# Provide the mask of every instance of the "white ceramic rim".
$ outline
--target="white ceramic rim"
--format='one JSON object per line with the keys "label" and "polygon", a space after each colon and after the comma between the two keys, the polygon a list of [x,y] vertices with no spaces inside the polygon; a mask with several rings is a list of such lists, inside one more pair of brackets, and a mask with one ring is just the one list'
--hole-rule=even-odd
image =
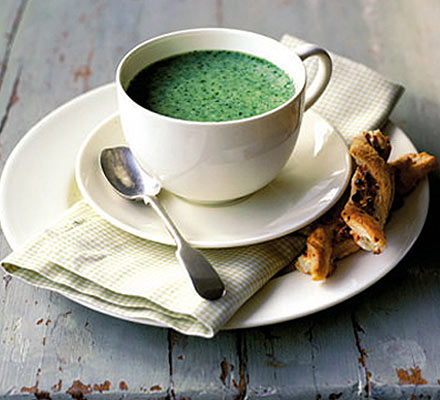
{"label": "white ceramic rim", "polygon": [[[289,303],[288,295],[293,292],[289,282],[295,276],[300,278],[307,285],[311,283],[309,277],[298,273],[291,273],[272,280],[235,314],[223,329],[232,329],[247,328],[283,322],[305,316],[330,307],[350,298],[368,288],[393,269],[406,254],[415,242],[423,227],[427,215],[429,203],[429,184],[426,178],[408,198],[403,208],[396,211],[404,213],[405,208],[414,214],[415,219],[410,221],[405,218],[401,219],[406,226],[410,225],[410,234],[401,250],[384,260],[385,255],[359,254],[351,256],[342,261],[335,274],[344,274],[353,270],[352,264],[357,257],[367,257],[369,264],[367,270],[369,274],[370,280],[356,282],[338,297],[326,302],[314,305],[306,304],[308,308],[300,312],[294,308],[294,304]],[[95,125],[116,111],[115,90],[114,84],[108,84],[81,95],[58,108],[49,114],[32,127],[13,149],[5,165],[0,181],[0,219],[5,238],[14,250],[18,249],[29,237],[20,236],[21,232],[10,224],[9,210],[4,207],[7,198],[15,194],[7,190],[15,172],[13,167],[21,164],[21,159],[23,151],[29,148],[41,135],[45,135],[53,122],[54,118],[66,117],[66,113],[76,109],[82,104],[86,105],[92,116]],[[147,325],[162,326],[156,322],[147,320],[137,320],[106,311],[82,301],[63,295],[73,301],[104,314],[117,318]],[[417,150],[400,128],[392,125],[389,130],[392,136],[396,136],[397,146],[404,145],[406,152]],[[68,162],[62,168],[70,181],[74,165]],[[278,298],[285,299],[287,303],[283,305],[273,302]],[[26,192],[26,206],[35,207],[28,200],[28,192]],[[264,319],[260,314],[261,308],[266,308]],[[314,283],[313,287],[320,287],[319,283]],[[397,229],[397,235],[401,236],[401,231]],[[86,134],[76,132],[85,138]],[[53,204],[48,209],[53,212]],[[36,234],[35,229],[28,234]],[[59,215],[49,216],[54,219]],[[81,118],[81,126],[85,123]],[[63,152],[63,162],[66,157]],[[392,217],[391,224],[395,223]],[[20,188],[25,187],[20,183]],[[77,152],[75,148],[70,150]],[[392,241],[388,244],[393,245]],[[338,280],[337,276],[333,279]]]}
{"label": "white ceramic rim", "polygon": [[[227,28],[195,28],[170,32],[147,40],[140,43],[133,48],[122,58],[117,67],[116,74],[116,84],[119,91],[137,108],[160,119],[167,121],[172,121],[176,123],[205,126],[232,125],[240,124],[246,122],[262,119],[277,112],[292,103],[303,94],[306,85],[307,77],[305,67],[302,60],[294,51],[275,39],[250,31]],[[293,96],[280,105],[264,113],[241,119],[224,121],[197,121],[185,120],[171,117],[160,114],[143,107],[134,101],[126,92],[120,80],[121,71],[126,61],[142,48],[170,38],[191,34],[202,34],[206,32],[213,32],[229,34],[240,34],[246,36],[250,36],[264,40],[270,41],[282,51],[291,56],[300,65],[301,77],[299,80],[300,86],[295,79],[295,92]]]}
{"label": "white ceramic rim", "polygon": [[[301,219],[296,225],[289,221],[289,224],[284,224],[283,228],[269,233],[251,234],[247,237],[238,239],[233,237],[227,240],[204,239],[194,240],[187,239],[194,247],[213,249],[238,247],[256,244],[276,239],[301,229],[320,217],[332,207],[339,199],[343,194],[349,184],[352,170],[352,165],[351,158],[344,140],[339,132],[324,118],[318,114],[312,111],[306,112],[319,122],[324,124],[331,130],[334,141],[339,143],[341,150],[344,149],[344,166],[343,181],[328,203],[323,204],[320,208],[306,218]],[[94,210],[98,214],[113,225],[125,231],[141,238],[153,241],[167,245],[175,246],[175,243],[171,236],[166,234],[166,229],[163,228],[164,236],[159,236],[154,233],[154,228],[150,231],[133,226],[125,222],[116,216],[114,212],[110,212],[97,201],[95,197],[91,195],[86,183],[89,178],[90,165],[84,161],[85,156],[89,151],[90,144],[103,128],[104,129],[119,116],[118,111],[104,120],[93,129],[84,141],[78,152],[75,165],[75,176],[78,187],[83,197],[86,201]],[[193,203],[194,207],[202,209],[209,206]],[[221,204],[218,208],[214,204],[215,209],[221,209]],[[114,204],[111,208],[112,209],[117,209]],[[252,195],[258,196],[258,191]],[[108,147],[109,143],[106,143],[104,147]],[[180,199],[177,195],[174,199]],[[185,202],[184,198],[179,201]],[[119,144],[127,145],[125,142]],[[95,158],[98,159],[98,153]],[[236,204],[240,205],[240,201]]]}

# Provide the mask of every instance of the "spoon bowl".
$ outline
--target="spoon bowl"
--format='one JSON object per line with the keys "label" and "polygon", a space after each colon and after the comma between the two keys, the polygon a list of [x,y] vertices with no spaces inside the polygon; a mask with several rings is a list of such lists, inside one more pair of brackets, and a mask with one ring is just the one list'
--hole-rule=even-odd
{"label": "spoon bowl", "polygon": [[107,179],[121,196],[129,200],[142,200],[144,196],[155,196],[160,192],[161,188],[159,182],[144,172],[139,166],[129,148],[125,146],[118,146],[120,147],[107,148],[102,151],[100,159],[102,169]]}

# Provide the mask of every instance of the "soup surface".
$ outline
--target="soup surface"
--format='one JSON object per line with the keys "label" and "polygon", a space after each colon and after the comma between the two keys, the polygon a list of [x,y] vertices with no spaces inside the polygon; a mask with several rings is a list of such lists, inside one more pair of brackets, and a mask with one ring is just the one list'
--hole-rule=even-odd
{"label": "soup surface", "polygon": [[264,113],[281,105],[295,94],[295,88],[292,80],[284,71],[267,60],[239,52],[223,50],[204,50],[185,53],[170,57],[151,64],[142,70],[132,79],[127,89],[127,93],[135,102],[148,109],[157,113],[178,119],[207,122],[214,122],[236,120],[250,117]]}

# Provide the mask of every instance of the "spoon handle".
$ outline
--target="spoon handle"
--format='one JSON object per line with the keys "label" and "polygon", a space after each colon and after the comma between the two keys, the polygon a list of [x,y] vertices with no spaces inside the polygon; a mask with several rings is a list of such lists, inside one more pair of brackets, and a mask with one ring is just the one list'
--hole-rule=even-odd
{"label": "spoon handle", "polygon": [[163,220],[167,229],[175,241],[177,247],[176,256],[179,261],[186,269],[189,275],[195,289],[200,296],[209,300],[216,300],[223,296],[225,292],[225,287],[216,271],[203,254],[189,245],[167,213],[156,196],[144,196],[144,200],[145,204],[150,205]]}

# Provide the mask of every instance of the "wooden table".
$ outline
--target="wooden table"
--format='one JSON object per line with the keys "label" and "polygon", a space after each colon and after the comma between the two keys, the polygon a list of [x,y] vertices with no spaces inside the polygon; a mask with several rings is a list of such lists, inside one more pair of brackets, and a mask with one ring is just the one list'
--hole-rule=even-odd
{"label": "wooden table", "polygon": [[[182,336],[171,330],[138,325],[102,315],[74,303],[59,295],[35,288],[4,275],[0,289],[0,398],[90,398],[245,399],[348,399],[369,397],[379,399],[440,398],[440,248],[436,234],[439,222],[439,176],[438,172],[431,176],[431,206],[424,230],[413,248],[392,272],[368,290],[344,303],[311,316],[277,325],[245,330],[220,332],[213,340]],[[402,127],[418,148],[440,157],[440,26],[440,4],[437,0],[337,1],[241,0],[72,1],[64,0],[1,0],[0,20],[0,170],[17,143],[34,124],[53,109],[81,93],[112,80],[117,62],[125,52],[138,42],[169,31],[198,26],[223,26],[252,30],[276,38],[287,32],[368,65],[393,80],[403,83],[407,90],[393,114],[393,121]],[[0,255],[4,258],[11,250],[1,235]]]}

